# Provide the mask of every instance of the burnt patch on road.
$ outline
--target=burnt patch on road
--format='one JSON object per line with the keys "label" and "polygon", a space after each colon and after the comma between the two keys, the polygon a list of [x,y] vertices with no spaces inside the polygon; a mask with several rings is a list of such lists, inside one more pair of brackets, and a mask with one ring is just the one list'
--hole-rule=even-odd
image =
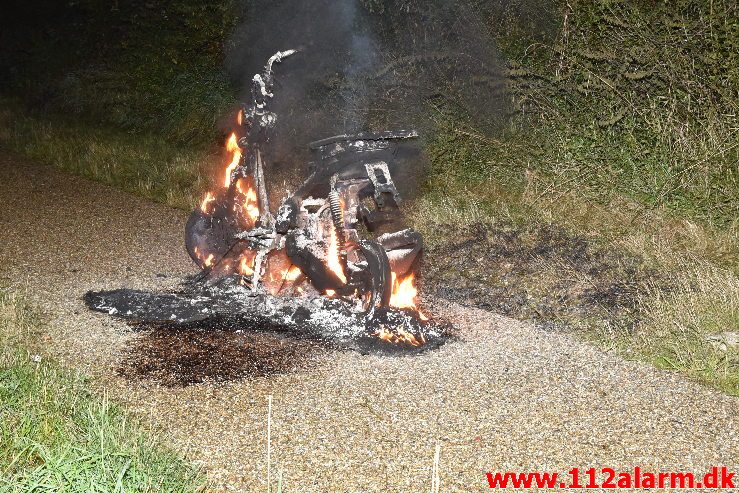
{"label": "burnt patch on road", "polygon": [[314,340],[298,339],[271,332],[226,330],[209,325],[205,328],[201,322],[183,326],[161,326],[142,331],[133,341],[118,370],[118,374],[131,380],[150,380],[169,387],[177,387],[206,382],[225,382],[243,379],[264,377],[307,369],[316,365],[320,356],[330,350],[326,346]]}
{"label": "burnt patch on road", "polygon": [[468,226],[440,225],[436,228],[454,240],[429,248],[423,273],[424,285],[439,297],[513,317],[532,321],[549,330],[568,330],[578,322],[603,321],[631,330],[638,322],[637,295],[648,280],[656,278],[657,274],[639,259],[611,249],[606,249],[594,244],[584,237],[571,234],[555,225],[542,225],[523,227],[512,224],[477,224]]}

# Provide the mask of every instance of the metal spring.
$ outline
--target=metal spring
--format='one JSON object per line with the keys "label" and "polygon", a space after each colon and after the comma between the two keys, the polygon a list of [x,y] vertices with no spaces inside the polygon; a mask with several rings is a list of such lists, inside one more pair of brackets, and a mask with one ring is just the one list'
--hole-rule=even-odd
{"label": "metal spring", "polygon": [[346,273],[347,265],[346,241],[344,231],[344,221],[343,210],[339,193],[335,188],[338,177],[337,175],[333,175],[330,180],[330,185],[331,189],[328,195],[329,207],[336,235],[338,249],[339,259],[344,270]]}
{"label": "metal spring", "polygon": [[345,252],[344,224],[343,213],[339,193],[335,190],[331,190],[328,195],[329,207],[336,233],[339,249],[341,253]]}

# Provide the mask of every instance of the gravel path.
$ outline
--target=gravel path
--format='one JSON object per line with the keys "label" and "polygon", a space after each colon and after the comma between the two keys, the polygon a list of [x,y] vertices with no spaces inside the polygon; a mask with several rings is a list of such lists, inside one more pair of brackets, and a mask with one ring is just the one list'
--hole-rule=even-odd
{"label": "gravel path", "polygon": [[287,492],[415,492],[429,490],[434,445],[441,442],[441,492],[487,491],[486,470],[567,471],[575,466],[702,471],[715,464],[739,469],[739,400],[697,385],[679,376],[603,353],[570,336],[540,331],[528,325],[478,310],[438,301],[429,308],[450,318],[459,327],[462,339],[419,357],[390,358],[343,352],[321,352],[307,369],[222,384],[201,384],[172,388],[116,376],[120,361],[137,336],[124,324],[87,311],[80,298],[89,289],[128,287],[164,289],[194,270],[183,248],[182,233],[187,214],[0,153],[0,231],[4,232],[0,258],[0,279],[25,286],[49,313],[48,353],[93,375],[120,400],[162,431],[171,444],[205,467],[216,491],[266,491],[266,395],[273,394],[273,473],[282,468]]}

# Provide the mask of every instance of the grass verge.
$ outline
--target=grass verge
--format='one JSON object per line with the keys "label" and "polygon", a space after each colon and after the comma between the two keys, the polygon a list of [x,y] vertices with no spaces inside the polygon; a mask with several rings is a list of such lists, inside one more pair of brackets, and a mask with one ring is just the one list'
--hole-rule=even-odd
{"label": "grass verge", "polygon": [[187,492],[202,491],[205,485],[204,478],[196,469],[174,453],[164,448],[104,396],[92,395],[86,378],[25,350],[41,326],[39,316],[19,295],[0,290],[0,492],[150,491]]}
{"label": "grass verge", "polygon": [[141,133],[131,134],[116,129],[90,125],[83,122],[71,122],[58,119],[45,119],[22,111],[10,101],[0,99],[0,145],[35,161],[53,166],[61,170],[86,177],[175,207],[189,209],[195,205],[197,196],[209,186],[209,173],[214,170],[219,160],[218,152],[209,151],[200,146],[174,145],[157,135]]}
{"label": "grass verge", "polygon": [[428,241],[424,276],[427,286],[438,295],[468,305],[480,307],[536,323],[547,329],[572,331],[606,350],[614,350],[626,358],[647,361],[661,368],[682,372],[691,378],[732,395],[739,395],[739,347],[721,343],[739,332],[739,238],[734,230],[717,230],[659,209],[645,215],[639,204],[620,197],[611,204],[598,205],[572,190],[560,192],[555,199],[542,199],[524,189],[513,189],[488,182],[485,187],[430,193],[422,197],[412,211],[413,222]]}
{"label": "grass verge", "polygon": [[429,148],[434,163],[424,194],[415,208],[414,220],[430,244],[428,278],[432,283],[442,279],[453,299],[579,333],[603,347],[677,371],[729,393],[739,396],[739,359],[736,348],[719,341],[739,333],[736,311],[739,247],[739,136],[737,122],[736,34],[739,11],[733,2],[586,0],[575,2],[541,2],[542,11],[560,23],[548,36],[536,37],[514,17],[501,19],[495,36],[506,58],[510,115],[505,125],[488,134],[440,111],[436,118],[440,130]]}
{"label": "grass verge", "polygon": [[739,396],[739,348],[736,344],[736,336],[739,332],[739,278],[733,274],[706,263],[691,263],[682,270],[673,273],[671,290],[666,292],[649,285],[638,301],[645,320],[630,337],[627,341],[658,366],[665,369],[681,371],[701,381],[709,383],[730,394]]}

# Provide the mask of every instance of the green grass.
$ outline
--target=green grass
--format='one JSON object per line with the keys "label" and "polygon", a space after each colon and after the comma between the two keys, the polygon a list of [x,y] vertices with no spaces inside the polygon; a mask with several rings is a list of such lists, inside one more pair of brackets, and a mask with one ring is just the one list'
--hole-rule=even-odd
{"label": "green grass", "polygon": [[[603,347],[674,370],[733,394],[738,392],[736,353],[719,351],[704,338],[721,331],[739,331],[736,314],[739,239],[739,8],[735,2],[720,0],[632,1],[620,0],[530,0],[493,13],[480,9],[506,60],[507,109],[506,121],[494,129],[478,128],[448,110],[428,109],[438,131],[430,137],[427,149],[432,165],[412,218],[431,246],[450,241],[438,224],[506,223],[530,232],[550,223],[587,240],[594,248],[630,256],[659,274],[659,282],[641,279],[630,324],[614,324],[600,317],[582,316],[557,319]],[[23,50],[10,50],[0,65],[17,67],[9,96],[0,102],[0,144],[35,160],[182,208],[190,208],[202,194],[219,163],[217,121],[233,104],[234,92],[223,72],[223,45],[237,21],[233,3],[174,0],[154,9],[149,2],[127,2],[116,9],[87,2],[62,11],[70,21],[14,37],[12,28],[0,34],[21,43]],[[532,298],[567,282],[574,273],[552,267],[522,280]],[[43,49],[49,38],[74,44],[57,60],[49,60]],[[94,40],[107,40],[104,51],[94,56],[79,47]],[[583,283],[603,281],[585,277]],[[486,279],[492,289],[498,280]]]}
{"label": "green grass", "polygon": [[679,370],[701,381],[709,383],[730,394],[739,396],[739,347],[722,347],[708,340],[709,336],[726,332],[739,333],[739,278],[731,273],[706,264],[694,263],[684,266],[685,272],[674,277],[671,290],[667,292],[655,289],[646,292],[641,299],[641,312],[645,317],[645,321],[632,336],[636,340],[641,353],[659,367],[671,370]]}
{"label": "green grass", "polygon": [[173,452],[161,446],[151,434],[145,432],[118,407],[110,403],[107,397],[93,394],[84,376],[63,368],[45,357],[41,358],[25,348],[38,346],[32,341],[41,328],[39,317],[20,296],[0,290],[0,492],[80,492],[147,491],[192,492],[204,489],[204,478],[197,470]]}
{"label": "green grass", "polygon": [[43,119],[25,113],[8,100],[0,110],[0,145],[37,162],[51,165],[64,171],[109,184],[124,190],[176,207],[190,210],[200,192],[208,188],[211,173],[215,173],[220,157],[219,151],[200,146],[173,145],[158,135],[147,133],[132,134],[108,127],[56,119]]}
{"label": "green grass", "polygon": [[[434,244],[448,241],[438,224],[510,223],[525,231],[553,223],[587,239],[594,248],[631,255],[659,274],[659,280],[640,280],[631,325],[584,315],[556,319],[602,347],[678,372],[734,395],[739,394],[739,361],[735,350],[720,351],[705,338],[720,332],[739,332],[736,307],[739,264],[739,123],[737,116],[739,96],[739,9],[735,2],[689,0],[657,1],[588,0],[580,2],[539,2],[546,15],[559,19],[559,28],[544,37],[528,29],[515,17],[503,17],[494,31],[507,60],[510,116],[506,125],[491,134],[440,110],[434,115],[440,130],[429,147],[434,164],[423,195],[414,208],[414,221]],[[556,293],[572,274],[566,269],[546,268],[520,281],[534,300],[543,290]],[[503,281],[489,278],[485,280],[493,290]]]}
{"label": "green grass", "polygon": [[[589,201],[604,204],[619,196],[631,199],[645,209],[663,209],[723,229],[737,228],[739,213],[739,122],[737,118],[739,87],[739,9],[735,2],[684,0],[671,2],[592,0],[573,3],[556,2],[549,14],[560,18],[560,29],[547,41],[516,30],[500,29],[497,39],[507,58],[508,90],[512,115],[507,126],[488,136],[448,115],[438,116],[443,131],[433,145],[435,154],[445,156],[437,164],[436,175],[470,184],[492,180],[511,188],[529,187],[529,191],[544,198],[575,190]],[[453,161],[452,172],[440,166]]]}

